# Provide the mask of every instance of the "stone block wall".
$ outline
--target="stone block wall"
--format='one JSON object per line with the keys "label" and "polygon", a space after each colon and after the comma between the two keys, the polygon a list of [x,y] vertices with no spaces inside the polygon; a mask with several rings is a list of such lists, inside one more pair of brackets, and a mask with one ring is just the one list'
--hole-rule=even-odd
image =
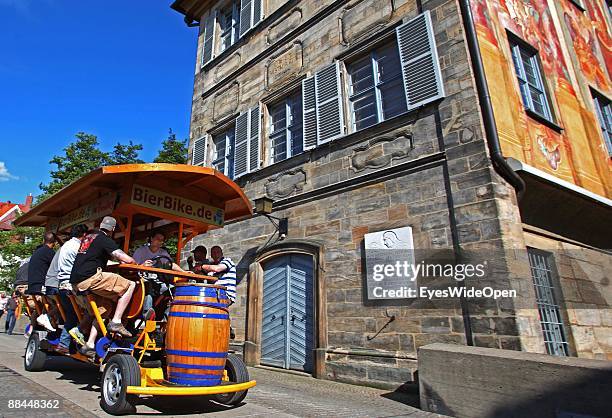
{"label": "stone block wall", "polygon": [[[289,1],[282,4],[270,1],[266,19],[246,38],[196,72],[192,118],[191,139],[195,140],[260,102],[265,105],[298,87],[301,79],[341,58],[358,52],[385,36],[393,36],[393,26],[418,14],[420,5],[431,13],[446,95],[441,101],[346,136],[276,164],[268,165],[269,148],[265,128],[263,134],[263,168],[236,180],[251,200],[266,195],[274,200],[274,216],[289,218],[288,242],[316,242],[321,251],[317,273],[317,376],[394,388],[413,379],[418,347],[434,342],[467,343],[464,313],[473,319],[469,325],[477,345],[516,349],[543,350],[543,340],[537,329],[534,291],[528,275],[513,273],[513,257],[499,257],[497,273],[488,280],[502,287],[523,290],[525,302],[533,301],[531,310],[495,303],[468,302],[465,306],[436,306],[421,300],[394,307],[369,306],[363,299],[362,244],[364,234],[388,228],[412,226],[416,248],[461,250],[525,248],[514,191],[491,168],[457,4],[448,0],[400,1],[380,0],[335,1],[331,2]],[[242,282],[238,287],[238,301],[232,308],[232,322],[240,342],[259,349],[247,314],[262,298],[247,291],[266,252],[261,248],[275,230],[266,218],[257,216],[195,238],[190,245],[222,245],[226,255],[237,261]],[[264,109],[263,126],[268,124]],[[209,147],[208,163],[213,152]]]}

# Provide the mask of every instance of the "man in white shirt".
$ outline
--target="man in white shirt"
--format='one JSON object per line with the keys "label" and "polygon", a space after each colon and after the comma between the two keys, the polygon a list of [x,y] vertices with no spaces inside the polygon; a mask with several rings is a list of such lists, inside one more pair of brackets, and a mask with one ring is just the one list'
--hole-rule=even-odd
{"label": "man in white shirt", "polygon": [[206,264],[196,267],[195,272],[203,274],[212,274],[219,279],[214,284],[225,286],[227,295],[230,301],[230,305],[234,303],[236,299],[236,287],[237,283],[236,272],[236,266],[230,258],[224,257],[224,256],[221,246],[213,246],[211,249],[211,255],[213,259],[211,264]]}
{"label": "man in white shirt", "polygon": [[83,335],[78,326],[78,319],[70,301],[69,297],[72,287],[69,281],[74,261],[80,247],[82,238],[87,234],[88,227],[84,225],[75,225],[71,231],[71,237],[60,249],[56,254],[57,260],[52,261],[51,265],[47,273],[46,284],[57,286],[61,304],[66,316],[66,320],[60,337],[60,341],[56,351],[67,353],[69,348],[71,335],[81,346],[85,343]]}

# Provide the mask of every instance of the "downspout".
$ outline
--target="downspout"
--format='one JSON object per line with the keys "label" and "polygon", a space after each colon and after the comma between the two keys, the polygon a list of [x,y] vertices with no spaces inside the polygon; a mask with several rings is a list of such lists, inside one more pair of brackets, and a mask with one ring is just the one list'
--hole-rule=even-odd
{"label": "downspout", "polygon": [[525,190],[526,186],[523,180],[508,164],[502,154],[488,86],[484,71],[484,68],[478,42],[471,11],[470,0],[459,0],[459,3],[469,52],[471,59],[483,121],[487,142],[491,157],[494,169],[507,181],[515,188],[517,199],[520,201]]}

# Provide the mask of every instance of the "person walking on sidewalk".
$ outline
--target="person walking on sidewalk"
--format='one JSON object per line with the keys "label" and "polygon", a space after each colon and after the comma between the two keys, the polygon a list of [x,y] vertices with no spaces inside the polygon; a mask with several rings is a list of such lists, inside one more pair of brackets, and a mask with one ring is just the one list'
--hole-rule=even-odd
{"label": "person walking on sidewalk", "polygon": [[0,292],[0,318],[2,317],[5,312],[7,301],[8,303],[8,297],[7,297],[5,292]]}
{"label": "person walking on sidewalk", "polygon": [[19,304],[18,300],[19,296],[18,292],[16,290],[8,300],[6,305],[6,309],[7,315],[5,325],[5,331],[8,335],[12,335],[16,320],[15,312]]}

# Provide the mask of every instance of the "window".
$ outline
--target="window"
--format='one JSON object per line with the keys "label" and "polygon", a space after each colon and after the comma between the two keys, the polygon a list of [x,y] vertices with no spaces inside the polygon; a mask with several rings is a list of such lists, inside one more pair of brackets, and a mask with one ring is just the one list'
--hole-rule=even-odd
{"label": "window", "polygon": [[279,162],[303,152],[302,117],[302,96],[300,91],[270,106],[269,111],[269,133],[271,148],[271,163]]}
{"label": "window", "polygon": [[239,1],[234,0],[218,11],[218,19],[220,31],[220,42],[219,51],[222,52],[226,50],[238,40],[239,36],[239,24],[240,18],[239,7]]}
{"label": "window", "polygon": [[606,147],[610,156],[612,156],[612,115],[611,102],[605,97],[597,93],[592,92],[595,105],[596,112]]}
{"label": "window", "polygon": [[407,111],[406,97],[402,82],[401,65],[396,40],[372,51],[367,55],[348,65],[347,69],[349,77],[349,99],[351,107],[353,131],[357,131],[367,127],[391,118]]}
{"label": "window", "polygon": [[212,138],[215,149],[214,159],[213,159],[212,164],[213,168],[224,174],[232,180],[234,177],[234,150],[235,128],[234,125],[221,132],[213,136]]}
{"label": "window", "polygon": [[553,260],[551,254],[538,250],[532,248],[528,248],[528,255],[530,267],[536,295],[536,299],[538,310],[546,347],[548,354],[560,356],[569,356],[568,344],[566,339],[559,306],[556,301],[554,293],[555,288],[554,281],[556,273],[552,266]]}
{"label": "window", "polygon": [[550,106],[545,90],[540,63],[537,52],[531,48],[515,40],[510,40],[511,46],[512,56],[523,102],[526,109],[547,120],[553,122]]}
{"label": "window", "polygon": [[[236,42],[249,31],[261,22],[263,18],[263,7],[262,0],[232,0],[222,8],[211,10],[210,14],[203,19],[202,34],[202,40],[201,65],[204,66],[215,58],[215,51],[223,52]],[[216,33],[220,30],[220,34]]]}
{"label": "window", "polygon": [[239,26],[240,34],[239,32],[240,37],[241,37],[257,25],[262,20],[263,16],[263,11],[262,7],[263,0],[241,0],[240,5],[240,22]]}
{"label": "window", "polygon": [[336,63],[320,70],[302,81],[303,115],[303,150],[309,150],[345,135],[346,131],[344,109],[343,90],[340,80],[347,79],[350,107],[349,111],[352,121],[353,132],[359,130],[436,101],[445,96],[430,13],[426,11],[396,28],[395,38],[355,59],[345,61],[346,77],[341,77],[340,64]]}

